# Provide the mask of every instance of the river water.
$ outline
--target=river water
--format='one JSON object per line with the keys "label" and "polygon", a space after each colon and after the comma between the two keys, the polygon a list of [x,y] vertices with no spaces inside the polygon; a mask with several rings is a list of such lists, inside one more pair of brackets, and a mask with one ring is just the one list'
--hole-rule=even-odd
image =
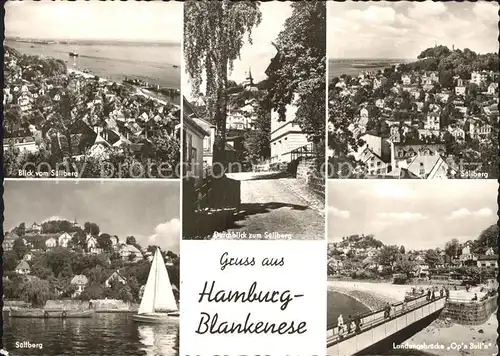
{"label": "river water", "polygon": [[[68,356],[72,355],[91,356],[175,356],[177,352],[173,349],[178,329],[179,323],[165,324],[147,324],[134,322],[131,318],[131,314],[122,313],[102,314],[96,314],[93,318],[83,319],[65,319],[10,318],[4,312],[4,333],[3,337],[4,347],[12,356],[46,355],[55,356]],[[29,342],[33,344],[43,344],[42,349],[26,348],[16,348],[16,343]]]}
{"label": "river water", "polygon": [[[60,59],[66,62],[68,68],[87,69],[93,74],[121,82],[125,77],[143,80],[151,84],[165,87],[180,88],[180,76],[181,46],[173,44],[159,44],[131,43],[126,44],[118,42],[114,43],[99,43],[85,44],[81,43],[73,44],[46,44],[19,42],[6,40],[4,44],[25,54],[42,56]],[[76,52],[80,55],[75,58],[69,56],[69,52]]]}
{"label": "river water", "polygon": [[347,321],[349,315],[353,315],[361,313],[369,312],[371,310],[369,308],[355,299],[351,297],[344,294],[332,291],[327,291],[327,329],[331,329],[335,325],[337,324],[338,315],[342,314],[344,321]]}

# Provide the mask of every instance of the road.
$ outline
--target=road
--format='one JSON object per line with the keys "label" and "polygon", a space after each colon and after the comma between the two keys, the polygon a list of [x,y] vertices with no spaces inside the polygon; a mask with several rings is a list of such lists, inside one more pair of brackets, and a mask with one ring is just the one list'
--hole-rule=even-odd
{"label": "road", "polygon": [[[264,233],[290,234],[292,239],[324,239],[325,218],[323,213],[324,204],[316,199],[298,182],[293,178],[268,179],[264,176],[257,176],[246,173],[235,173],[227,176],[241,181],[241,207],[234,226],[226,231],[245,232],[249,234],[260,234],[264,240]],[[253,238],[259,238],[258,235],[254,235]]]}

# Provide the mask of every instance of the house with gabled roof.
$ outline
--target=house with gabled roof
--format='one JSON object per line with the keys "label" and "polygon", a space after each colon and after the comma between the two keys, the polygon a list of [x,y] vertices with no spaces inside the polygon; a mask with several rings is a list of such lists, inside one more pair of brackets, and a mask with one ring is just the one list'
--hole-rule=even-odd
{"label": "house with gabled roof", "polygon": [[31,270],[29,264],[24,260],[23,260],[19,262],[15,269],[15,273],[19,274],[20,275],[25,275],[29,274]]}
{"label": "house with gabled roof", "polygon": [[125,285],[127,282],[126,278],[121,275],[118,269],[111,274],[111,275],[104,283],[106,287],[110,288],[113,281]]}

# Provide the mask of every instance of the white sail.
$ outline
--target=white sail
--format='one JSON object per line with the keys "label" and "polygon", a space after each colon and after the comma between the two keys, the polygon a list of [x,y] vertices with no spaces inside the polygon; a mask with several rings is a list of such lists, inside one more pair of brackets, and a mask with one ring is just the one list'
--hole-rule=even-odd
{"label": "white sail", "polygon": [[138,314],[153,313],[154,311],[154,304],[156,284],[156,266],[157,254],[155,253],[148,277],[147,282],[143,294],[140,306],[139,306]]}
{"label": "white sail", "polygon": [[156,294],[154,304],[154,309],[157,311],[178,311],[177,304],[173,292],[172,287],[165,264],[162,255],[157,248],[156,255],[157,253],[156,264],[157,264],[156,269],[157,277],[156,290]]}
{"label": "white sail", "polygon": [[165,312],[176,311],[178,310],[169,277],[162,257],[159,249],[157,249],[154,256],[146,285],[144,291],[138,313],[141,314],[159,312]]}

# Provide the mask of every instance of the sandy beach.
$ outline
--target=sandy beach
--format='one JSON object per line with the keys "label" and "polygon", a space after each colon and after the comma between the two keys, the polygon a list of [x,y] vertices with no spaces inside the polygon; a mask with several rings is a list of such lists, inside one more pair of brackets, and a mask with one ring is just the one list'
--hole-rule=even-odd
{"label": "sandy beach", "polygon": [[[438,343],[444,345],[446,349],[438,353],[434,351],[437,355],[450,356],[477,355],[498,355],[498,347],[496,346],[498,321],[495,313],[493,313],[487,322],[481,325],[475,326],[469,326],[454,324],[438,319],[406,341],[407,344],[413,344],[417,345]],[[471,344],[476,345],[477,349],[471,348]],[[465,350],[463,344],[467,345],[469,349]]]}
{"label": "sandy beach", "polygon": [[[405,344],[421,345],[438,343],[444,345],[444,350],[434,350],[430,353],[407,350],[393,350],[386,353],[392,355],[417,355],[461,356],[466,355],[498,355],[498,349],[496,345],[498,321],[494,312],[486,323],[476,326],[469,326],[454,324],[447,320],[438,319],[406,341]],[[372,310],[376,310],[388,302],[392,303],[404,300],[405,293],[411,289],[413,285],[396,285],[388,283],[375,283],[363,281],[327,281],[327,289],[350,296],[368,307]],[[450,298],[461,299],[470,299],[476,292],[480,298],[483,294],[478,286],[467,292],[463,290],[450,290]],[[476,349],[471,348],[471,343]],[[467,345],[467,351],[463,345]],[[421,287],[420,284],[414,287]]]}

